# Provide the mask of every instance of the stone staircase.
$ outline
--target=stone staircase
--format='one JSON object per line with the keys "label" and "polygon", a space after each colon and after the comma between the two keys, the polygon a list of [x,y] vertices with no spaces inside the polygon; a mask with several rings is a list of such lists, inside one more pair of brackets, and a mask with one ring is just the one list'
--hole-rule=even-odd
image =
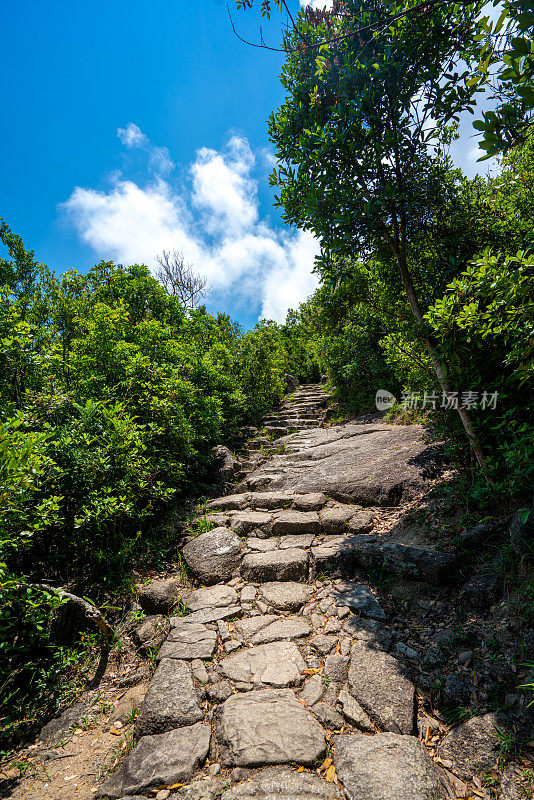
{"label": "stone staircase", "polygon": [[[455,569],[455,554],[383,540],[373,532],[380,521],[381,509],[334,501],[321,491],[252,491],[242,479],[233,493],[209,502],[210,530],[188,538],[182,553],[200,588],[180,592],[182,614],[170,618],[171,629],[157,656],[157,666],[135,725],[136,744],[127,758],[99,789],[96,797],[209,800],[444,800],[453,796],[440,768],[429,755],[420,736],[421,700],[416,690],[413,652],[397,640],[386,597],[382,599],[366,580],[367,569],[396,569],[433,583],[450,581]],[[304,386],[263,422],[268,436],[258,435],[249,442],[246,454],[248,470],[268,466],[273,434],[306,431],[320,425],[328,397],[320,385]]]}

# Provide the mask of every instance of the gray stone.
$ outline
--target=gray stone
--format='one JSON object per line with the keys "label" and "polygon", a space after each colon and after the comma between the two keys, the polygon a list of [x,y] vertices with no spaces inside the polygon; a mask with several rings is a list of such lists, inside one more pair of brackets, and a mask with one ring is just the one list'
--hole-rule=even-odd
{"label": "gray stone", "polygon": [[306,665],[297,647],[293,642],[285,641],[278,641],[245,649],[220,661],[220,668],[227,678],[236,681],[249,682],[257,686],[262,685],[277,687],[285,687],[298,684],[301,680],[301,674]]}
{"label": "gray stone", "polygon": [[347,525],[349,531],[355,534],[365,534],[371,531],[374,526],[374,516],[373,512],[362,510],[353,515]]}
{"label": "gray stone", "polygon": [[313,705],[313,712],[323,726],[329,730],[339,731],[344,725],[344,718],[334,709],[325,702],[320,701]]}
{"label": "gray stone", "polygon": [[324,676],[332,681],[342,683],[346,681],[348,677],[348,672],[350,660],[349,656],[337,655],[328,655],[325,660],[324,671]]}
{"label": "gray stone", "polygon": [[262,629],[266,627],[273,622],[280,619],[279,615],[269,614],[262,615],[236,620],[235,625],[236,632],[244,639],[248,639]]}
{"label": "gray stone", "polygon": [[136,646],[144,653],[154,648],[158,648],[163,640],[167,635],[170,629],[170,625],[166,617],[162,615],[153,615],[147,617],[138,625],[132,631],[131,636]]}
{"label": "gray stone", "polygon": [[256,537],[248,537],[246,540],[246,545],[249,550],[255,551],[266,552],[276,550],[278,545],[278,538],[273,538],[263,539]]}
{"label": "gray stone", "polygon": [[294,496],[292,505],[295,509],[303,511],[318,511],[324,506],[327,501],[327,497],[322,493],[318,492],[316,493],[310,493]]}
{"label": "gray stone", "polygon": [[395,649],[398,654],[407,658],[414,660],[418,659],[419,655],[418,652],[403,642],[397,642],[395,645]]}
{"label": "gray stone", "polygon": [[332,635],[318,634],[310,639],[310,645],[316,650],[323,655],[325,655],[330,652],[335,645],[337,641],[337,637]]}
{"label": "gray stone", "polygon": [[211,729],[209,725],[198,723],[192,726],[178,729],[162,734],[142,737],[127,758],[118,769],[97,791],[95,798],[121,798],[129,794],[143,793],[154,787],[184,782],[190,779],[194,773],[205,761],[209,748]]}
{"label": "gray stone", "polygon": [[279,492],[266,492],[264,493],[253,493],[250,495],[251,499],[251,505],[255,508],[273,510],[271,509],[290,507],[293,495]]}
{"label": "gray stone", "polygon": [[207,691],[207,696],[211,703],[220,704],[234,694],[234,688],[228,680],[221,680],[207,686],[206,693]]}
{"label": "gray stone", "polygon": [[254,533],[258,536],[260,532],[264,535],[258,537],[261,538],[270,534],[271,530],[272,517],[270,513],[258,511],[247,510],[243,511],[239,511],[231,513],[230,524],[231,528],[237,533],[242,536]]}
{"label": "gray stone", "polygon": [[321,530],[321,524],[318,516],[316,512],[304,512],[289,510],[278,513],[273,522],[272,531],[274,535],[299,534],[318,534]]}
{"label": "gray stone", "polygon": [[524,800],[525,796],[521,788],[521,776],[517,774],[514,765],[508,765],[503,771],[501,777],[500,788],[501,794],[500,796],[501,800]]}
{"label": "gray stone", "polygon": [[336,537],[337,541],[323,544],[311,548],[312,570],[313,577],[323,573],[333,576],[341,576],[353,574],[355,559],[354,552],[349,538],[345,539],[339,539]]}
{"label": "gray stone", "polygon": [[361,613],[365,616],[377,620],[386,620],[386,615],[384,611],[369,588],[365,584],[357,582],[347,582],[342,585],[342,589],[336,598],[336,606],[346,606]]}
{"label": "gray stone", "polygon": [[209,679],[209,675],[203,662],[199,659],[196,659],[191,662],[191,669],[194,677],[201,683],[208,683]]}
{"label": "gray stone", "polygon": [[163,659],[158,666],[143,700],[135,726],[136,736],[141,736],[164,733],[172,729],[193,724],[201,720],[203,715],[194,686],[190,667],[186,662],[173,659]]}
{"label": "gray stone", "polygon": [[470,700],[471,693],[470,689],[462,677],[458,674],[452,673],[447,676],[443,690],[443,699],[448,703],[452,705],[467,705]]}
{"label": "gray stone", "polygon": [[241,603],[247,602],[251,602],[255,599],[257,592],[257,588],[250,584],[243,587],[241,591]]}
{"label": "gray stone", "polygon": [[80,701],[75,703],[68,708],[59,716],[54,718],[44,725],[39,735],[39,739],[49,746],[56,743],[67,735],[73,726],[77,724],[88,711],[88,705],[85,701]]}
{"label": "gray stone", "polygon": [[360,510],[359,507],[347,505],[336,505],[336,506],[323,509],[320,515],[321,522],[324,533],[329,534],[340,534],[346,531],[348,526],[348,522],[355,513]]}
{"label": "gray stone", "polygon": [[138,601],[144,611],[150,614],[166,614],[170,612],[181,598],[181,591],[179,583],[173,579],[167,579],[165,580],[155,580],[141,587],[138,592]]}
{"label": "gray stone", "polygon": [[379,505],[392,506],[416,496],[425,485],[429,467],[436,473],[442,468],[434,446],[428,446],[423,441],[423,427],[419,425],[394,426],[381,423],[369,424],[347,423],[326,429],[307,430],[305,437],[299,434],[281,438],[280,443],[286,445],[285,452],[272,457],[267,466],[258,468],[247,477],[248,486],[255,489],[291,491],[297,493],[322,492],[344,502],[360,502],[366,505]]}
{"label": "gray stone", "polygon": [[327,622],[324,628],[324,633],[327,634],[337,633],[341,630],[342,624],[338,618],[330,617]]}
{"label": "gray stone", "polygon": [[266,689],[233,696],[223,703],[219,729],[221,762],[226,765],[251,766],[288,763],[292,762],[305,765],[313,765],[325,752],[326,747],[324,731],[312,715],[296,698],[291,689]]}
{"label": "gray stone", "polygon": [[388,731],[405,734],[413,733],[414,722],[415,687],[406,675],[403,667],[394,657],[375,648],[363,640],[355,640],[351,650],[351,663],[349,671],[349,686],[350,692],[372,718],[376,719],[380,727]]}
{"label": "gray stone", "polygon": [[358,702],[346,691],[346,690],[342,690],[339,695],[338,700],[342,707],[343,714],[348,720],[362,731],[370,733],[375,733],[375,728],[370,719]]}
{"label": "gray stone", "polygon": [[[220,800],[222,791],[227,784],[226,780],[219,777],[212,777],[208,780],[203,776],[188,785],[174,790],[173,789],[172,800]],[[212,768],[219,767],[220,771],[220,765],[210,764],[209,769],[210,777],[212,774]]]}
{"label": "gray stone", "polygon": [[212,447],[210,454],[216,478],[222,481],[230,481],[240,469],[240,462],[228,448],[222,444]]}
{"label": "gray stone", "polygon": [[208,584],[213,584],[230,579],[235,569],[239,566],[240,558],[243,548],[243,544],[237,535],[226,528],[220,527],[196,537],[185,545],[182,552],[187,563],[202,582]]}
{"label": "gray stone", "polygon": [[313,674],[306,682],[299,696],[308,706],[312,706],[320,700],[324,694],[325,688],[322,678],[320,674]]}
{"label": "gray stone", "polygon": [[223,584],[218,584],[208,588],[201,588],[193,592],[184,603],[192,612],[208,608],[218,607],[225,607],[237,604],[238,600],[237,592],[232,588]]}
{"label": "gray stone", "polygon": [[248,501],[248,495],[244,494],[238,494],[234,495],[230,495],[218,498],[211,501],[207,504],[207,508],[211,510],[223,511],[238,510],[244,509],[247,505]]}
{"label": "gray stone", "polygon": [[216,632],[198,623],[183,622],[172,629],[168,638],[161,648],[158,654],[158,660],[166,658],[183,660],[204,659],[211,659],[217,647],[217,636]]}
{"label": "gray stone", "polygon": [[476,716],[457,726],[444,737],[439,748],[439,756],[444,760],[452,761],[454,771],[464,780],[468,780],[490,769],[496,762],[499,756],[501,742],[495,727],[506,731],[509,727],[510,723],[505,715],[498,713],[489,713],[481,716]]}
{"label": "gray stone", "polygon": [[297,534],[295,535],[289,535],[281,536],[279,542],[279,549],[298,548],[305,548],[310,547],[315,537],[315,534]]}
{"label": "gray stone", "polygon": [[360,640],[365,642],[373,648],[386,651],[390,649],[392,641],[392,634],[390,630],[377,621],[364,618],[357,615],[352,614],[344,621],[342,631],[348,635],[354,640]]}
{"label": "gray stone", "polygon": [[147,689],[146,685],[137,685],[126,691],[112,711],[112,721],[124,724],[134,718],[136,709],[138,710],[146,693]]}
{"label": "gray stone", "polygon": [[242,643],[239,641],[234,639],[230,639],[225,642],[223,646],[226,653],[230,653],[240,648]]}
{"label": "gray stone", "polygon": [[495,604],[499,598],[501,593],[503,584],[501,575],[494,570],[482,570],[471,577],[460,589],[458,595],[465,605],[483,610],[488,608]]}
{"label": "gray stone", "polygon": [[170,617],[171,625],[175,626],[182,622],[189,624],[197,623],[202,624],[214,622],[236,616],[241,613],[241,609],[239,605],[234,606],[228,606],[202,609],[182,618],[178,617]]}
{"label": "gray stone", "polygon": [[336,772],[343,784],[347,800],[446,800],[448,795],[437,771],[421,742],[413,736],[400,736],[393,733],[384,733],[373,736],[367,736],[363,734],[341,735],[335,739],[335,762]]}
{"label": "gray stone", "polygon": [[276,800],[319,800],[342,800],[342,794],[338,787],[314,774],[307,772],[298,772],[293,768],[268,768],[252,776],[237,786],[225,792],[220,800]]}
{"label": "gray stone", "polygon": [[287,550],[262,553],[253,553],[245,555],[241,564],[241,576],[247,580],[258,582],[293,580],[305,580],[307,575],[308,554],[302,549],[288,549]]}
{"label": "gray stone", "polygon": [[312,631],[311,627],[305,620],[300,617],[290,617],[277,620],[264,627],[252,636],[249,640],[254,644],[261,644],[286,639],[292,639],[301,638],[309,635]]}
{"label": "gray stone", "polygon": [[385,543],[370,542],[354,549],[356,563],[365,568],[380,567],[390,572],[411,578],[425,580],[432,584],[443,584],[453,582],[457,567],[456,557],[454,553],[395,542]]}
{"label": "gray stone", "polygon": [[297,611],[304,605],[313,593],[313,590],[305,584],[288,581],[286,582],[271,582],[263,584],[260,588],[262,594],[266,602],[271,606],[284,611]]}

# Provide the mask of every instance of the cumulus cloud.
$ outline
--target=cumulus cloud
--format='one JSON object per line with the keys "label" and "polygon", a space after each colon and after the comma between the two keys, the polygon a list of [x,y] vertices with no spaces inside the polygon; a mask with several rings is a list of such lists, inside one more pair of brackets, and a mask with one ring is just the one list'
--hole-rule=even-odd
{"label": "cumulus cloud", "polygon": [[[319,250],[318,242],[311,234],[299,231],[289,232],[276,228],[261,218],[257,183],[252,176],[256,159],[245,137],[233,135],[221,151],[200,147],[194,161],[186,171],[187,181],[179,190],[164,178],[174,166],[167,148],[153,148],[138,127],[130,123],[121,138],[128,148],[135,137],[150,151],[152,161],[161,158],[159,165],[152,163],[153,176],[143,185],[124,178],[120,172],[110,177],[111,188],[105,192],[92,188],[76,187],[61,209],[76,229],[81,240],[92,248],[99,257],[127,264],[142,263],[154,268],[156,256],[164,250],[179,250],[198,272],[205,274],[214,290],[214,302],[229,304],[234,308],[254,308],[266,318],[283,321],[288,308],[297,306],[315,290],[318,281],[312,273],[314,259]],[[135,128],[135,136],[126,134]]]}
{"label": "cumulus cloud", "polygon": [[309,6],[313,9],[325,9],[330,10],[333,5],[333,0],[300,0],[301,7],[305,7]]}

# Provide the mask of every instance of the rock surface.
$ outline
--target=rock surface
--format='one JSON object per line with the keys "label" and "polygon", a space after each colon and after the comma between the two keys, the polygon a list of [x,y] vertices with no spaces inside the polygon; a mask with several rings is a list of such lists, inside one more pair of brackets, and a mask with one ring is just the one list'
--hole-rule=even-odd
{"label": "rock surface", "polygon": [[164,658],[160,662],[152,678],[151,683],[142,703],[135,726],[136,735],[140,737],[150,734],[161,734],[173,729],[199,722],[203,715],[194,686],[190,667],[186,662],[173,659]]}
{"label": "rock surface", "polygon": [[171,631],[166,641],[158,652],[158,659],[170,658],[183,660],[202,659],[208,659],[212,657],[217,647],[217,636],[216,632],[199,623],[182,621],[178,623]]}
{"label": "rock surface", "polygon": [[489,713],[484,715],[474,717],[459,725],[447,734],[440,745],[439,754],[442,759],[451,761],[456,773],[465,780],[469,780],[474,775],[487,770],[495,764],[499,755],[501,741],[495,728],[507,730],[507,718],[501,714]]}
{"label": "rock surface", "polygon": [[301,679],[301,673],[306,668],[306,664],[294,642],[280,641],[253,647],[235,653],[222,660],[220,664],[221,669],[225,676],[235,681],[249,682],[256,686],[262,685],[277,687],[285,687],[298,684]]}
{"label": "rock surface", "polygon": [[237,535],[225,527],[219,527],[196,537],[187,543],[182,550],[186,562],[201,581],[207,584],[213,584],[230,579],[233,573],[239,566],[243,544]]}
{"label": "rock surface", "polygon": [[242,782],[237,786],[223,793],[221,800],[275,800],[328,800],[342,800],[342,792],[331,783],[327,783],[316,775],[308,772],[298,772],[294,769],[286,768],[267,768],[257,775]]}

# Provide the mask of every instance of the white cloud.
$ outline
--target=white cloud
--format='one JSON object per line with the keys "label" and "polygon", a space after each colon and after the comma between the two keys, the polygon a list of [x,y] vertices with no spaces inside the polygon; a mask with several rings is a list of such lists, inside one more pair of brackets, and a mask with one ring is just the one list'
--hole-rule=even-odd
{"label": "white cloud", "polygon": [[129,122],[126,128],[118,128],[117,135],[121,141],[126,147],[131,148],[140,147],[148,144],[148,139],[142,132],[138,126],[131,122]]}
{"label": "white cloud", "polygon": [[157,175],[166,176],[176,167],[170,157],[170,153],[167,147],[154,147],[150,149],[149,164],[149,169]]}
{"label": "white cloud", "polygon": [[223,301],[236,307],[256,308],[265,317],[283,321],[288,308],[294,308],[314,291],[318,280],[310,273],[320,246],[311,234],[298,231],[288,232],[273,228],[265,219],[260,219],[257,182],[252,177],[255,157],[246,138],[233,135],[222,152],[201,147],[188,171],[190,182],[178,192],[165,178],[165,163],[173,164],[166,148],[153,148],[147,141],[142,145],[152,152],[162,151],[158,174],[144,185],[125,179],[121,173],[113,173],[109,191],[76,187],[61,209],[77,230],[81,240],[92,248],[99,257],[127,264],[142,263],[154,268],[156,256],[164,250],[179,250],[198,272],[205,274],[215,291],[213,302]]}
{"label": "white cloud", "polygon": [[330,10],[333,5],[333,0],[300,0],[301,7],[305,7],[309,6],[313,9],[325,9]]}

